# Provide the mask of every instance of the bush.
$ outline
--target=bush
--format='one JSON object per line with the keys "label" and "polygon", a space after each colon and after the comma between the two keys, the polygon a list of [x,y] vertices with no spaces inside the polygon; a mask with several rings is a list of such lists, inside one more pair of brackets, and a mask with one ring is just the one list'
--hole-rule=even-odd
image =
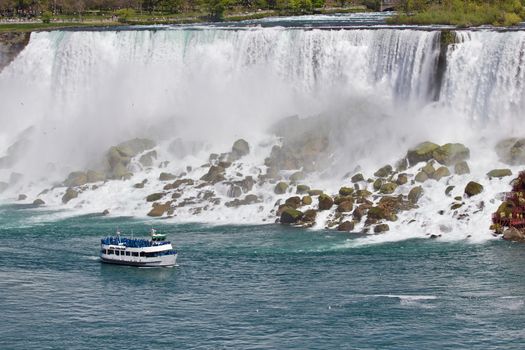
{"label": "bush", "polygon": [[124,9],[116,10],[114,14],[118,17],[118,21],[122,23],[126,23],[136,14],[135,10],[128,8]]}
{"label": "bush", "polygon": [[52,18],[52,13],[49,11],[44,11],[41,16],[41,19],[43,23],[50,23]]}

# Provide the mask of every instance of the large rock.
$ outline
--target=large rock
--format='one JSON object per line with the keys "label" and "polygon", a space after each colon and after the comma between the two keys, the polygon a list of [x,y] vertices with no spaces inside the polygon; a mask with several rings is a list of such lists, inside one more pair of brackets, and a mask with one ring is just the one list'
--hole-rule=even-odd
{"label": "large rock", "polygon": [[296,196],[288,198],[285,202],[285,205],[292,208],[296,209],[300,207],[302,205],[302,201],[300,197]]}
{"label": "large rock", "polygon": [[235,207],[254,204],[258,203],[261,201],[256,195],[252,194],[247,194],[243,199],[239,199],[237,198],[232,201],[224,203],[226,207]]}
{"label": "large rock", "polygon": [[332,198],[328,195],[324,194],[321,194],[318,199],[319,203],[319,209],[320,211],[324,210],[328,210],[333,206],[334,202]]}
{"label": "large rock", "polygon": [[116,179],[128,178],[132,175],[127,169],[132,157],[133,157],[147,150],[155,147],[155,142],[148,139],[135,138],[112,147],[107,151],[106,157],[108,165],[108,174],[111,178]]}
{"label": "large rock", "polygon": [[164,172],[162,172],[159,176],[159,181],[171,181],[176,179],[178,177],[173,174]]}
{"label": "large rock", "polygon": [[151,194],[146,197],[146,201],[149,202],[154,202],[159,200],[164,197],[164,193],[154,193],[152,194]]}
{"label": "large rock", "polygon": [[35,199],[32,204],[36,206],[46,205],[45,204],[45,202],[41,199],[37,198],[39,199]]}
{"label": "large rock", "polygon": [[425,172],[421,171],[420,172],[416,174],[415,179],[416,182],[418,182],[422,183],[428,180],[428,176]]}
{"label": "large rock", "polygon": [[301,211],[288,207],[281,211],[281,213],[280,222],[284,224],[293,224],[297,222],[303,217],[303,213]]}
{"label": "large rock", "polygon": [[354,190],[353,188],[347,187],[341,187],[339,190],[339,195],[344,196],[349,196],[353,194]]}
{"label": "large rock", "polygon": [[157,159],[157,152],[155,151],[151,151],[144,154],[139,158],[139,162],[142,166],[147,167],[152,167],[154,159]]}
{"label": "large rock", "polygon": [[166,213],[170,211],[171,207],[171,203],[167,202],[169,203],[161,204],[157,204],[153,206],[153,207],[147,215],[151,217],[160,217],[164,215]]}
{"label": "large rock", "polygon": [[451,175],[451,174],[448,168],[444,166],[443,166],[439,168],[432,174],[432,178],[437,181],[441,180],[443,177],[447,177]]}
{"label": "large rock", "polygon": [[433,158],[441,164],[449,166],[455,164],[459,162],[468,160],[470,156],[470,151],[467,147],[462,144],[458,143],[449,143],[440,147],[433,152]]}
{"label": "large rock", "polygon": [[490,178],[501,178],[505,177],[510,176],[512,175],[512,171],[509,169],[495,169],[488,172],[487,175]]}
{"label": "large rock", "polygon": [[412,188],[409,193],[408,195],[408,199],[411,203],[416,204],[422,196],[424,192],[422,187],[421,186],[417,186],[413,188]]}
{"label": "large rock", "polygon": [[392,172],[393,170],[391,165],[387,165],[377,170],[374,174],[374,176],[383,178],[388,176],[393,173]]}
{"label": "large rock", "polygon": [[345,201],[345,202],[340,203],[337,208],[337,211],[342,213],[347,212],[351,212],[353,209],[353,202],[349,201]]}
{"label": "large rock", "polygon": [[119,163],[115,164],[111,171],[110,177],[114,179],[123,180],[125,180],[131,178],[132,174],[123,163]]}
{"label": "large rock", "polygon": [[231,156],[232,160],[237,160],[244,156],[249,154],[250,152],[250,147],[248,143],[248,142],[243,139],[238,139],[240,140],[235,141],[232,147],[232,149]]}
{"label": "large rock", "polygon": [[355,226],[354,222],[350,221],[345,221],[338,225],[337,230],[338,231],[344,232],[348,232],[353,230]]}
{"label": "large rock", "polygon": [[306,177],[304,172],[300,171],[299,171],[292,174],[289,179],[291,183],[297,183],[300,181],[304,180],[305,178]]}
{"label": "large rock", "polygon": [[423,142],[414,148],[408,151],[406,158],[408,160],[409,166],[413,166],[418,163],[430,160],[433,156],[434,151],[439,148],[439,145],[431,142]]}
{"label": "large rock", "polygon": [[242,194],[242,189],[238,186],[234,185],[230,185],[229,190],[228,188],[227,196],[231,198],[236,198],[241,196]]}
{"label": "large rock", "polygon": [[311,205],[313,201],[311,196],[310,196],[307,195],[302,197],[302,204],[305,205]]}
{"label": "large rock", "polygon": [[467,162],[466,161],[462,161],[455,164],[454,169],[455,174],[460,175],[470,174],[470,169]]}
{"label": "large rock", "polygon": [[66,192],[65,193],[62,198],[62,202],[65,204],[69,202],[71,200],[78,197],[78,192],[72,188],[67,188]]}
{"label": "large rock", "polygon": [[284,182],[280,182],[278,183],[277,183],[274,189],[274,193],[277,194],[282,194],[286,193],[286,192],[288,188],[288,184]]}
{"label": "large rock", "polygon": [[470,197],[480,194],[483,190],[483,186],[476,182],[472,181],[470,182],[469,182],[465,188],[465,196],[466,194],[469,198]]}
{"label": "large rock", "polygon": [[310,189],[310,187],[305,185],[297,185],[296,192],[298,194],[302,194],[307,193]]}
{"label": "large rock", "polygon": [[351,180],[353,184],[354,183],[361,182],[365,180],[363,174],[359,173],[352,176]]}
{"label": "large rock", "polygon": [[402,185],[406,184],[408,181],[408,176],[405,174],[400,174],[397,176],[396,183],[396,184],[401,186]]}
{"label": "large rock", "polygon": [[203,175],[201,178],[201,180],[214,184],[225,180],[225,175],[224,177],[225,172],[225,168],[224,168],[220,166],[211,166],[207,174]]}
{"label": "large rock", "polygon": [[510,138],[500,141],[496,146],[496,151],[501,161],[507,164],[512,165],[525,165],[525,138]]}
{"label": "large rock", "polygon": [[517,241],[517,242],[525,240],[525,235],[524,231],[513,227],[506,229],[503,233],[503,238],[506,240],[513,241]]}
{"label": "large rock", "polygon": [[396,191],[397,186],[398,185],[392,182],[388,182],[383,184],[382,184],[379,191],[380,191],[381,194],[391,194]]}
{"label": "large rock", "polygon": [[86,173],[85,172],[77,171],[78,172],[73,172],[69,174],[67,179],[63,182],[66,187],[74,187],[81,186],[87,183],[88,182],[88,178]]}
{"label": "large rock", "polygon": [[379,224],[374,227],[374,233],[380,233],[389,231],[390,229],[388,224]]}
{"label": "large rock", "polygon": [[87,182],[90,183],[101,182],[106,180],[106,178],[105,174],[99,171],[89,170],[88,170],[86,174],[87,178]]}

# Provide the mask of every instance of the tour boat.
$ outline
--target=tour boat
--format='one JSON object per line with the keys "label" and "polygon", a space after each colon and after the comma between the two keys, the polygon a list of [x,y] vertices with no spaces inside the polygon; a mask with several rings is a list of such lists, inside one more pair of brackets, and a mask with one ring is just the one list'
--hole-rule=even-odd
{"label": "tour boat", "polygon": [[101,246],[100,257],[102,262],[106,263],[135,266],[144,267],[168,267],[176,265],[177,253],[170,242],[164,240],[166,236],[158,233],[152,228],[151,235],[151,239],[141,239],[121,237],[118,231],[116,237],[107,237],[101,239]]}

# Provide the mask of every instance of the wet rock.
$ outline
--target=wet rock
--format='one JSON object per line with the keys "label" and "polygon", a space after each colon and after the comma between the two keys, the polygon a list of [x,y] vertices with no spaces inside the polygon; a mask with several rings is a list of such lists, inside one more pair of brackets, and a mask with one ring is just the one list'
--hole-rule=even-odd
{"label": "wet rock", "polygon": [[300,207],[302,205],[302,201],[300,197],[296,196],[288,198],[285,202],[285,205],[292,208],[296,209]]}
{"label": "wet rock", "polygon": [[353,188],[347,187],[341,187],[339,190],[339,195],[344,196],[349,196],[353,194],[354,190]]}
{"label": "wet rock", "polygon": [[411,203],[416,204],[423,195],[424,192],[422,187],[421,186],[417,186],[413,188],[412,188],[409,193],[408,195],[408,199]]}
{"label": "wet rock", "polygon": [[310,209],[305,211],[303,217],[302,216],[302,221],[311,223],[315,223],[316,218],[317,214],[317,211],[313,209]]}
{"label": "wet rock", "polygon": [[23,194],[21,194],[18,196],[18,200],[21,201],[25,200],[27,199],[27,195]]}
{"label": "wet rock", "polygon": [[243,179],[243,180],[235,182],[234,184],[241,187],[242,191],[245,193],[250,192],[255,184],[255,181],[252,176],[248,176]]}
{"label": "wet rock", "polygon": [[399,186],[406,184],[408,181],[408,176],[405,174],[399,174],[396,180],[397,185],[401,185]]}
{"label": "wet rock", "polygon": [[441,180],[443,177],[447,177],[451,175],[451,174],[448,168],[444,166],[440,167],[433,173],[432,178],[437,181]]}
{"label": "wet rock", "polygon": [[311,190],[307,191],[308,195],[313,196],[319,196],[323,194],[323,191],[321,190]]}
{"label": "wet rock", "polygon": [[498,155],[500,160],[505,163],[511,165],[521,165],[525,164],[525,139],[521,138],[510,138],[500,141],[496,146],[496,151]]}
{"label": "wet rock", "polygon": [[360,222],[362,218],[366,215],[369,208],[369,207],[365,205],[361,205],[354,210],[352,214],[353,219],[357,222]]}
{"label": "wet rock", "polygon": [[303,196],[302,201],[303,205],[311,205],[312,203],[312,197],[310,196]]}
{"label": "wet rock", "polygon": [[426,164],[421,170],[423,172],[429,177],[430,177],[434,174],[435,170],[434,165],[433,167],[433,162],[430,162]]}
{"label": "wet rock", "polygon": [[103,172],[91,170],[88,170],[86,174],[87,178],[87,182],[90,183],[101,182],[106,180],[106,176]]}
{"label": "wet rock", "polygon": [[353,203],[354,201],[354,200],[353,196],[350,195],[344,196],[339,195],[334,198],[334,204],[338,205],[344,202],[346,202],[348,201]]}
{"label": "wet rock", "polygon": [[464,192],[466,196],[471,197],[480,194],[483,190],[483,186],[476,182],[472,181],[467,184],[467,185]]}
{"label": "wet rock", "polygon": [[252,194],[248,194],[242,199],[236,199],[232,201],[228,202],[225,203],[225,206],[230,207],[235,207],[247,205],[255,204],[260,202],[259,198],[256,195]]}
{"label": "wet rock", "polygon": [[250,147],[248,143],[248,142],[243,139],[238,139],[240,140],[235,141],[232,147],[231,156],[232,160],[237,160],[249,154],[250,152]]}
{"label": "wet rock", "polygon": [[103,217],[104,216],[110,215],[108,214],[110,213],[108,209],[105,209],[102,213]]}
{"label": "wet rock", "polygon": [[147,150],[155,147],[155,142],[148,139],[141,139],[137,138],[122,143],[116,146],[111,147],[106,154],[106,158],[108,166],[108,175],[114,179],[128,179],[132,174],[127,169],[132,157],[133,157]]}
{"label": "wet rock", "polygon": [[193,186],[194,184],[194,180],[192,179],[187,178],[185,179],[179,179],[173,182],[171,187],[172,189],[176,189],[182,186],[182,185]]}
{"label": "wet rock", "polygon": [[347,212],[351,212],[353,209],[353,202],[349,201],[345,201],[345,202],[340,203],[337,208],[337,212],[342,212],[340,213]]}
{"label": "wet rock", "polygon": [[387,177],[392,174],[392,166],[388,165],[387,165],[377,170],[374,174],[374,176],[378,177],[383,178]]}
{"label": "wet rock", "polygon": [[363,174],[359,173],[352,176],[351,181],[353,183],[361,182],[365,180]]}
{"label": "wet rock", "polygon": [[451,192],[454,190],[455,186],[448,186],[445,191],[445,194],[448,196],[450,196]]}
{"label": "wet rock", "polygon": [[297,222],[303,217],[303,213],[301,211],[291,208],[288,207],[283,210],[281,214],[280,221],[281,223],[286,224],[293,224]]}
{"label": "wet rock", "polygon": [[154,202],[159,200],[164,197],[165,194],[163,193],[155,193],[151,194],[146,197],[146,201],[149,202]]}
{"label": "wet rock", "polygon": [[525,235],[524,231],[513,227],[506,229],[503,233],[503,237],[505,240],[518,242],[523,241],[525,240]]}
{"label": "wet rock", "polygon": [[495,169],[488,172],[487,175],[490,179],[493,178],[501,178],[505,177],[510,176],[512,175],[512,171],[509,169]]}
{"label": "wet rock", "polygon": [[62,198],[62,202],[65,204],[69,202],[71,200],[78,197],[78,192],[72,188],[67,188],[67,189],[63,197]]}
{"label": "wet rock", "polygon": [[225,172],[225,168],[224,168],[220,166],[211,166],[207,174],[203,175],[201,178],[201,180],[214,184],[225,180],[225,175],[224,177]]}
{"label": "wet rock", "polygon": [[242,190],[239,186],[233,185],[232,184],[228,190],[227,195],[227,196],[231,198],[236,198],[241,196],[242,194]]}
{"label": "wet rock", "polygon": [[229,168],[232,164],[231,162],[227,161],[220,161],[218,164],[218,166],[223,168],[225,169]]}
{"label": "wet rock", "polygon": [[289,179],[291,183],[295,183],[294,184],[305,179],[305,175],[304,172],[300,171],[292,174]]}
{"label": "wet rock", "polygon": [[337,231],[345,232],[349,232],[353,230],[354,230],[355,225],[354,222],[350,221],[344,221],[337,227]]}
{"label": "wet rock", "polygon": [[455,174],[460,175],[470,174],[470,169],[467,162],[466,161],[462,161],[455,164],[454,169]]}
{"label": "wet rock", "polygon": [[431,142],[424,142],[407,152],[406,159],[408,160],[409,166],[413,166],[420,162],[429,161],[433,156],[433,152],[439,148],[439,145],[435,144]]}
{"label": "wet rock", "polygon": [[456,210],[460,208],[465,204],[463,203],[453,203],[451,206],[451,210]]}
{"label": "wet rock", "polygon": [[407,158],[403,158],[396,162],[395,167],[396,171],[400,172],[405,171],[408,169],[408,162]]}
{"label": "wet rock", "polygon": [[383,194],[391,194],[396,191],[397,185],[397,184],[390,182],[386,182],[388,183],[384,183],[380,188],[380,193]]}
{"label": "wet rock", "polygon": [[422,183],[428,180],[428,176],[425,172],[421,171],[420,172],[416,174],[415,179],[416,182]]}
{"label": "wet rock", "polygon": [[297,185],[296,192],[298,194],[302,194],[307,193],[310,189],[310,187],[305,185]]}
{"label": "wet rock", "polygon": [[378,207],[373,207],[369,209],[367,213],[368,217],[369,218],[377,220],[380,220],[385,219],[385,212],[382,208]]}
{"label": "wet rock", "polygon": [[288,188],[288,184],[284,182],[278,182],[274,189],[274,193],[277,194],[282,194],[286,193],[286,192]]}
{"label": "wet rock", "polygon": [[178,177],[173,174],[164,172],[162,172],[159,176],[159,181],[171,181],[176,179]]}
{"label": "wet rock", "polygon": [[388,224],[379,224],[374,227],[374,233],[381,233],[389,231],[390,229]]}
{"label": "wet rock", "polygon": [[373,183],[373,187],[374,191],[378,191],[380,190],[382,185],[383,185],[384,181],[383,179],[379,178],[380,179],[376,179]]}
{"label": "wet rock", "polygon": [[139,189],[145,188],[144,187],[146,182],[142,181],[142,182],[134,184],[133,187]]}
{"label": "wet rock", "polygon": [[113,179],[124,180],[131,178],[132,174],[123,163],[118,163],[113,166],[110,177]]}
{"label": "wet rock", "polygon": [[155,151],[151,151],[142,155],[139,159],[139,163],[144,167],[151,167],[153,166],[153,162],[156,158],[157,160],[157,152]]}
{"label": "wet rock", "polygon": [[67,187],[75,187],[85,185],[88,181],[87,174],[84,172],[79,171],[75,172],[71,172],[68,176],[68,178],[64,181],[64,185]]}
{"label": "wet rock", "polygon": [[470,156],[470,151],[467,147],[462,144],[458,143],[449,143],[440,147],[433,152],[433,158],[441,164],[449,166],[455,164],[459,162],[468,160]]}
{"label": "wet rock", "polygon": [[32,204],[36,206],[45,205],[45,202],[41,199],[37,198],[39,199],[35,199]]}
{"label": "wet rock", "polygon": [[164,215],[166,213],[171,210],[171,204],[169,201],[168,203],[162,204],[158,204],[153,206],[153,207],[147,215],[151,217],[160,217]]}
{"label": "wet rock", "polygon": [[325,194],[321,194],[318,199],[319,203],[319,209],[320,211],[324,210],[328,210],[332,207],[334,203],[333,199],[329,196]]}

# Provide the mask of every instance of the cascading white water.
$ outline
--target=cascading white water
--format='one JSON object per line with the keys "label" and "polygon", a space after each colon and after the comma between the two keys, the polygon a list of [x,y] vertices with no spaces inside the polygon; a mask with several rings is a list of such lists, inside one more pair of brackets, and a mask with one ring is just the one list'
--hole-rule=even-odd
{"label": "cascading white water", "polygon": [[[332,130],[333,161],[341,167],[340,172],[324,172],[317,183],[334,192],[341,185],[340,174],[361,166],[367,171],[401,157],[408,147],[427,139],[439,142],[466,142],[472,149],[472,179],[483,177],[486,171],[499,166],[491,148],[499,136],[514,133],[512,122],[519,120],[525,102],[522,54],[525,33],[457,32],[461,42],[449,50],[439,101],[433,101],[440,47],[438,31],[377,29],[363,30],[303,30],[278,28],[254,29],[185,29],[150,31],[55,32],[33,33],[29,45],[0,75],[1,117],[0,146],[7,146],[16,140],[18,133],[30,126],[34,126],[32,146],[13,168],[0,172],[0,182],[14,170],[24,173],[28,179],[39,179],[52,162],[57,166],[56,179],[63,179],[68,171],[85,168],[111,145],[138,135],[168,140],[180,136],[190,140],[204,141],[213,147],[172,167],[175,172],[187,165],[200,166],[211,151],[226,151],[236,137],[246,137],[255,149],[242,170],[244,174],[257,175],[255,169],[268,154],[270,143],[263,141],[268,127],[280,118],[291,115],[326,117]],[[105,189],[83,194],[82,205],[86,212],[111,207],[113,213],[145,214],[147,204],[136,205],[145,198],[143,193],[124,195],[130,185],[116,182]],[[416,215],[430,229],[449,224],[448,218],[434,219],[437,209],[449,205],[450,198],[443,198],[444,184],[426,183],[425,206]],[[276,199],[269,186],[257,190],[265,197],[264,208],[246,209],[244,214],[216,211],[208,220],[255,221],[267,216]],[[506,183],[484,183],[489,196],[504,190]],[[486,216],[479,216],[477,230],[488,227]],[[158,173],[138,174],[136,180],[146,177],[153,181]],[[459,188],[464,187],[467,177],[451,181]],[[422,234],[421,229],[408,228],[412,235]],[[402,236],[408,231],[404,226],[395,231]],[[497,203],[487,204],[488,213]],[[19,188],[3,195],[13,196]],[[42,188],[32,187],[35,194]]]}

